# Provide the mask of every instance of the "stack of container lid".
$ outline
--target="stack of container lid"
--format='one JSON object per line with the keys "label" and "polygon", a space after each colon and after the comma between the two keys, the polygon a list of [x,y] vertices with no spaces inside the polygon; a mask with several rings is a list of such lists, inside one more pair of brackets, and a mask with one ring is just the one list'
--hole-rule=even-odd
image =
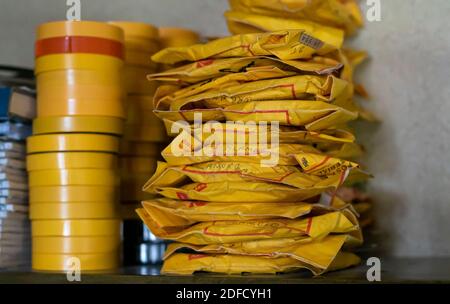
{"label": "stack of container lid", "polygon": [[157,52],[160,48],[158,38],[158,29],[150,24],[135,22],[127,22],[117,21],[110,23],[121,28],[125,35],[125,66],[124,70],[125,80],[125,110],[126,114],[125,133],[121,146],[120,164],[122,183],[121,190],[122,212],[122,218],[127,219],[136,218],[134,210],[140,201],[149,197],[141,189],[146,180],[154,171],[160,148],[160,143],[165,141],[165,131],[159,120],[154,116],[152,100],[157,84],[150,84],[146,79],[146,75],[157,71],[157,65],[150,60],[151,55]]}
{"label": "stack of container lid", "polygon": [[81,270],[101,270],[119,267],[121,234],[118,207],[119,180],[118,165],[119,137],[123,132],[124,111],[121,73],[124,59],[123,32],[120,28],[103,23],[86,21],[63,21],[43,24],[38,28],[36,45],[37,115],[33,127],[33,135],[27,141],[27,168],[29,172],[30,202],[30,217],[32,221],[32,268],[39,270],[63,271],[79,264]]}
{"label": "stack of container lid", "polygon": [[[124,264],[129,265],[146,264],[159,261],[163,251],[160,247],[160,242],[150,244],[145,238],[146,233],[134,210],[142,200],[148,199],[150,195],[142,191],[142,187],[145,182],[154,172],[161,147],[161,143],[165,141],[165,131],[159,119],[154,116],[152,100],[157,84],[152,84],[147,81],[146,76],[157,71],[158,66],[150,60],[152,54],[156,53],[160,48],[158,37],[158,29],[152,25],[139,22],[114,21],[110,23],[121,28],[124,32],[125,48],[124,88],[126,93],[125,104],[126,117],[124,138],[121,142],[120,155],[121,195],[121,216],[123,220],[123,233],[124,237],[123,250]],[[149,254],[150,250],[156,253]]]}
{"label": "stack of container lid", "polygon": [[173,47],[180,47],[192,45],[197,43],[201,40],[199,34],[191,30],[183,28],[175,27],[160,27],[159,30],[160,42],[162,48]]}

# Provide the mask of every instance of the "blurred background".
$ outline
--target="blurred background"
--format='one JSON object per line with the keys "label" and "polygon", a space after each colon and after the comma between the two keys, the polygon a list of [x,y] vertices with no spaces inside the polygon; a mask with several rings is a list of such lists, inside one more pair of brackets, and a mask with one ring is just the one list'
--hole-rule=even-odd
{"label": "blurred background", "polygon": [[[375,200],[376,227],[383,251],[394,256],[450,256],[450,222],[450,103],[447,99],[450,95],[450,24],[447,19],[450,14],[450,0],[381,0],[381,22],[366,22],[366,26],[350,42],[351,46],[368,50],[372,58],[358,70],[357,80],[366,86],[371,98],[366,105],[383,121],[378,125],[367,125],[361,140],[369,152],[364,160],[376,178],[370,182],[370,191]],[[160,26],[179,26],[192,29],[206,36],[220,36],[228,34],[223,13],[229,7],[226,0],[82,0],[82,20],[124,20],[148,22]],[[66,0],[0,0],[0,63],[33,68],[34,31],[37,25],[43,22],[65,19]],[[360,2],[365,15],[366,10],[365,1]]]}

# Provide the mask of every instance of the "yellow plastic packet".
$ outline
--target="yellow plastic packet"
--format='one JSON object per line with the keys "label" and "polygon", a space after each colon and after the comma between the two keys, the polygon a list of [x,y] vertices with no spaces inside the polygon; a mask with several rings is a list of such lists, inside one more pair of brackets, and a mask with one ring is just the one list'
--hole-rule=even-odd
{"label": "yellow plastic packet", "polygon": [[[311,131],[307,131],[297,127],[287,126],[279,126],[279,141],[282,145],[283,143],[302,144],[321,144],[325,145],[327,151],[334,151],[341,148],[342,144],[352,144],[355,140],[355,136],[350,131],[342,129],[334,129],[322,130],[319,132]],[[237,134],[246,134],[242,141],[246,142],[250,142],[250,136],[258,136],[258,132],[244,124],[234,122],[233,124],[221,123],[221,129],[219,130],[212,128],[210,130],[202,127],[201,133],[203,138],[207,138],[217,132],[223,132],[223,141],[225,139],[226,134],[231,133],[235,134],[235,141],[239,140]],[[166,119],[163,120],[167,133],[167,135],[171,137],[182,137],[189,136],[189,134],[195,134],[195,129],[194,125],[190,125],[189,128],[185,128],[185,126],[173,121]],[[270,134],[271,130],[269,125],[266,133]],[[338,152],[333,152],[337,155]]]}
{"label": "yellow plastic packet", "polygon": [[341,94],[345,93],[349,83],[344,80],[331,76],[298,75],[289,77],[246,82],[240,84],[238,83],[231,86],[219,87],[213,87],[213,89],[196,95],[176,98],[171,98],[167,101],[155,103],[157,110],[164,109],[163,105],[170,105],[170,110],[181,110],[189,104],[196,103],[200,103],[204,105],[208,108],[224,108],[228,106],[254,101],[275,100],[298,100],[313,99],[331,102],[339,98]]}
{"label": "yellow plastic packet", "polygon": [[357,119],[358,113],[349,111],[341,107],[320,101],[306,101],[302,100],[280,101],[271,100],[269,101],[262,101],[250,102],[243,104],[238,104],[227,107],[223,110],[226,120],[241,121],[245,122],[252,121],[258,122],[261,121],[278,121],[280,125],[299,126],[303,126],[306,130],[313,131],[318,131],[332,128],[338,125],[344,124],[350,121]]}
{"label": "yellow plastic packet", "polygon": [[197,245],[233,243],[257,240],[284,238],[311,238],[315,240],[320,239],[332,233],[347,233],[359,230],[359,226],[351,221],[343,212],[339,211],[332,212],[312,217],[295,219],[270,219],[238,221],[226,221],[200,222],[190,226],[166,227],[159,227],[153,219],[153,214],[147,212],[143,207],[135,210],[145,224],[155,236],[164,239]]}
{"label": "yellow plastic packet", "polygon": [[345,170],[359,168],[359,164],[349,161],[342,159],[331,157],[332,156],[317,153],[313,153],[303,152],[300,151],[294,155],[297,160],[301,168],[303,173],[319,176],[326,176],[338,174],[342,174]]}
{"label": "yellow plastic packet", "polygon": [[[264,161],[267,162],[271,159],[271,155],[267,155],[253,152],[258,151],[258,145],[250,145],[226,144],[222,146],[220,155],[216,154],[208,155],[197,155],[197,151],[202,149],[202,146],[194,147],[186,147],[188,152],[183,155],[180,155],[172,151],[172,144],[169,144],[161,153],[162,157],[171,165],[185,165],[208,162],[214,161],[227,162],[233,161],[238,162],[248,162],[260,164]],[[296,144],[279,144],[277,151],[277,164],[282,166],[291,165],[298,165],[297,161],[293,155],[299,151],[320,152],[311,146]],[[233,155],[226,155],[225,151],[233,151]],[[174,143],[182,140],[182,138],[178,139],[174,139]],[[179,135],[184,139],[184,134]],[[192,136],[192,142],[195,142],[194,138]]]}
{"label": "yellow plastic packet", "polygon": [[[161,272],[162,274],[175,275],[190,275],[196,272],[208,272],[228,274],[240,274],[244,273],[263,274],[271,274],[291,272],[306,269],[317,275],[323,273],[324,271],[292,258],[271,258],[251,256],[244,256],[224,254],[211,255],[203,254],[192,254],[176,253],[168,258],[164,263]],[[329,271],[347,268],[356,265],[360,263],[360,258],[353,253],[341,252],[336,257],[333,262],[327,270]]]}
{"label": "yellow plastic packet", "polygon": [[[276,195],[284,196],[299,195],[297,201],[312,197],[324,191],[336,188],[343,183],[351,170],[343,171],[339,174],[324,176],[318,176],[302,173],[298,167],[290,166],[263,167],[259,164],[251,163],[223,162],[210,162],[184,166],[170,166],[166,163],[159,162],[155,173],[144,186],[143,190],[150,193],[157,193],[170,198],[178,198],[186,200],[198,200],[213,201],[216,196],[218,202],[230,195],[226,201],[243,200],[243,198],[237,194],[250,196],[249,201],[255,199],[259,196],[276,199]],[[261,188],[265,185],[273,189],[274,193],[267,193]],[[283,192],[283,187],[277,188],[282,185],[288,186],[284,195],[277,192]],[[167,188],[171,187],[178,187],[191,181],[195,183],[185,185],[180,188]],[[236,197],[232,197],[232,193],[236,193]],[[220,186],[224,188],[220,192]],[[265,201],[261,199],[256,201]]]}
{"label": "yellow plastic packet", "polygon": [[224,15],[226,19],[229,31],[234,35],[239,34],[280,31],[280,30],[291,29],[305,30],[306,32],[311,33],[315,36],[321,36],[328,35],[330,40],[336,39],[337,42],[344,38],[344,32],[340,29],[322,25],[318,23],[307,20],[276,17],[255,14],[237,11],[227,11]]}
{"label": "yellow plastic packet", "polygon": [[157,187],[154,192],[146,191],[150,193],[156,193],[169,198],[184,200],[195,200],[225,202],[238,202],[244,200],[250,202],[289,202],[302,201],[318,195],[325,191],[334,189],[340,185],[339,179],[334,176],[330,176],[324,181],[320,187],[316,185],[311,188],[296,188],[284,185],[264,182],[228,182],[228,181],[212,183],[193,183],[177,187]]}
{"label": "yellow plastic packet", "polygon": [[343,247],[348,237],[347,235],[330,235],[320,240],[316,241],[309,239],[284,238],[278,239],[270,239],[227,244],[196,245],[180,243],[170,243],[164,255],[165,260],[178,251],[182,249],[184,250],[188,249],[199,253],[208,254],[228,254],[246,256],[257,256],[274,258],[289,257],[307,264],[324,271],[330,267],[337,255]]}
{"label": "yellow plastic packet", "polygon": [[267,101],[257,101],[234,105],[221,109],[200,109],[169,111],[159,110],[154,111],[156,115],[163,120],[174,121],[182,120],[192,122],[195,120],[196,115],[201,115],[202,121],[224,121],[257,122],[270,122],[275,121],[284,126],[304,127],[308,131],[321,131],[334,128],[337,126],[345,125],[347,122],[358,119],[358,112],[353,112],[332,104],[320,101],[300,100],[291,100],[287,101],[279,100],[271,100]]}
{"label": "yellow plastic packet", "polygon": [[236,86],[246,82],[287,77],[296,75],[296,73],[292,71],[285,71],[273,66],[269,66],[265,67],[261,67],[249,68],[244,72],[230,74],[217,78],[194,84],[176,91],[173,94],[167,95],[160,99],[154,99],[155,106],[161,108],[161,105],[165,105],[166,108],[170,106],[174,101],[184,99],[189,99],[190,97],[194,97],[198,95],[205,94],[212,91],[223,90],[226,88]]}
{"label": "yellow plastic packet", "polygon": [[263,15],[305,20],[311,20],[329,26],[341,28],[345,30],[348,35],[353,34],[357,29],[363,25],[363,18],[356,0],[348,0],[344,1],[338,0],[298,0],[294,1],[290,0],[230,0],[231,10]]}
{"label": "yellow plastic packet", "polygon": [[277,218],[287,218],[294,219],[306,215],[319,214],[333,211],[331,207],[323,205],[299,202],[291,203],[245,203],[247,202],[233,203],[205,202],[193,201],[182,201],[164,198],[143,201],[142,206],[151,217],[157,226],[162,228],[171,227],[192,225],[198,222],[215,221],[231,221],[264,219]]}
{"label": "yellow plastic packet", "polygon": [[177,91],[172,94],[164,96],[161,98],[155,98],[154,103],[156,107],[161,107],[161,104],[168,108],[173,101],[177,100],[184,99],[212,91],[222,90],[228,87],[232,87],[240,84],[246,82],[254,81],[287,77],[296,75],[296,73],[292,71],[285,71],[273,66],[248,68],[245,72],[241,72],[224,75],[224,76],[212,79],[188,86]]}
{"label": "yellow plastic packet", "polygon": [[191,63],[162,72],[148,75],[148,80],[152,81],[156,80],[168,83],[183,84],[192,84],[232,74],[245,72],[249,69],[266,67],[278,68],[284,71],[293,71],[302,74],[309,74],[326,75],[338,72],[344,66],[340,62],[334,59],[326,57],[315,56],[308,60],[281,60],[275,57],[259,56],[253,57],[244,57],[230,58],[208,59]]}
{"label": "yellow plastic packet", "polygon": [[174,64],[185,61],[197,61],[212,58],[243,57],[264,56],[270,55],[285,60],[310,58],[314,55],[324,55],[342,47],[343,39],[337,42],[335,39],[328,41],[329,35],[319,36],[315,36],[303,30],[286,30],[268,33],[257,33],[237,35],[214,40],[205,44],[198,44],[187,47],[182,47],[166,48],[155,54],[150,58],[155,62],[169,64]]}

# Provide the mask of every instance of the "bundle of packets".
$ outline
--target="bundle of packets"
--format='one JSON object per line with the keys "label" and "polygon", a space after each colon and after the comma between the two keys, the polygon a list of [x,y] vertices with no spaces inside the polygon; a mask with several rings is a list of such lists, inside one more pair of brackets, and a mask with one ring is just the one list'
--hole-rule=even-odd
{"label": "bundle of packets", "polygon": [[[27,175],[25,169],[25,147],[23,142],[10,139],[7,133],[2,133],[2,137],[0,140],[0,268],[20,266],[29,264],[30,258],[30,249],[31,245],[30,238],[30,223],[28,219],[28,204]],[[22,136],[22,141],[26,138]],[[13,136],[15,140],[17,136]]]}
{"label": "bundle of packets", "polygon": [[[277,31],[288,29],[301,29],[318,34],[324,34],[323,28],[335,36],[335,29],[340,29],[344,31],[346,36],[354,35],[363,24],[363,18],[357,1],[353,0],[346,1],[330,0],[316,0],[307,2],[300,0],[292,1],[242,0],[229,0],[230,10],[225,13],[229,31],[234,34],[240,34]],[[368,99],[368,93],[362,85],[353,82],[353,70],[368,57],[365,51],[354,50],[347,47],[343,47],[338,51],[325,55],[340,61],[344,66],[339,77],[353,83],[353,90],[361,97]],[[374,221],[372,213],[372,201],[370,197],[365,191],[365,184],[361,183],[351,187],[342,187],[337,194],[347,202],[351,202],[360,215],[360,223],[363,228],[371,225]],[[379,120],[373,114],[356,104],[353,104],[354,109],[359,111],[360,117],[369,122],[375,122]]]}
{"label": "bundle of packets", "polygon": [[361,154],[361,149],[347,124],[363,115],[363,111],[353,101],[354,87],[350,79],[354,66],[344,59],[342,48],[344,37],[344,30],[315,24],[314,27],[259,33],[251,33],[218,39],[202,45],[180,48],[168,48],[154,55],[151,59],[157,62],[176,65],[174,69],[148,76],[149,79],[163,82],[156,92],[154,100],[155,114],[163,120],[170,135],[177,136],[161,154],[167,162],[160,162],[155,174],[144,186],[145,191],[161,196],[143,203],[143,207],[136,211],[156,236],[176,241],[166,251],[162,273],[188,274],[197,271],[231,273],[275,273],[307,268],[315,274],[359,264],[359,258],[350,250],[363,242],[356,209],[337,196],[340,187],[362,182],[371,177],[353,160]]}

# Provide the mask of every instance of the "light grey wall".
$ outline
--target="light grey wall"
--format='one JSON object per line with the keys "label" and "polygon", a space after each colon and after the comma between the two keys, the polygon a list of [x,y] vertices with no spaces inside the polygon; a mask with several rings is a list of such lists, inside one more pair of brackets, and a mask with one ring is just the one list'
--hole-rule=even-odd
{"label": "light grey wall", "polygon": [[[387,252],[401,256],[450,256],[450,137],[450,87],[448,83],[450,74],[450,23],[447,18],[450,14],[450,0],[382,0],[382,21],[378,23],[369,23],[351,43],[356,47],[368,49],[372,59],[361,68],[358,77],[372,94],[372,100],[366,104],[384,120],[379,126],[369,126],[362,138],[368,149],[367,163],[376,177],[371,184],[371,190],[376,199],[377,222]],[[207,35],[222,35],[227,33],[222,13],[227,7],[227,0],[82,0],[82,18],[100,20],[132,20],[148,22],[163,26],[171,25],[188,27]],[[45,21],[63,19],[65,15],[65,0],[0,0],[0,62],[32,67],[33,61],[33,32],[36,25]]]}

